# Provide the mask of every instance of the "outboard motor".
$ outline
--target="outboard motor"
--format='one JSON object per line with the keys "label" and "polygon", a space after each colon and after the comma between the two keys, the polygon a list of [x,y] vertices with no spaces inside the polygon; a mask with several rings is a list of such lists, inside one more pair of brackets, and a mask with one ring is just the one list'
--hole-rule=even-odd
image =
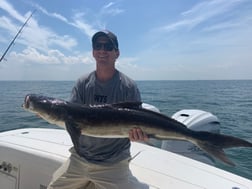
{"label": "outboard motor", "polygon": [[[220,133],[220,124],[218,118],[212,114],[211,113],[200,110],[190,109],[186,109],[188,110],[182,110],[175,113],[172,117],[174,119],[182,123],[190,129],[192,130],[199,131],[206,131],[216,133]],[[168,140],[164,140],[163,142],[162,140],[161,148],[181,155],[200,161],[208,164],[213,165],[214,163],[213,159],[200,149],[198,147],[191,143],[186,141]]]}

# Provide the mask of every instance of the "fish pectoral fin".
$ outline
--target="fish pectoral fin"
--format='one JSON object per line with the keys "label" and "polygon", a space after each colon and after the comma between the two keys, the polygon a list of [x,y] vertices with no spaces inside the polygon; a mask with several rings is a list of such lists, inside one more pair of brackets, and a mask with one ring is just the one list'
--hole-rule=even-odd
{"label": "fish pectoral fin", "polygon": [[71,127],[73,127],[77,129],[81,130],[81,128],[78,123],[78,122],[73,121],[70,119],[68,120],[67,121],[66,119],[65,124]]}

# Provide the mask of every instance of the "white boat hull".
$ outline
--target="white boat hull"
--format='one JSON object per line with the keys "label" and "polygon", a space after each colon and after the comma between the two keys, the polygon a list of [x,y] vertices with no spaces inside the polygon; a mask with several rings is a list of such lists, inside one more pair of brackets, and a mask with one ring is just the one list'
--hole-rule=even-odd
{"label": "white boat hull", "polygon": [[[47,129],[31,128],[29,129],[21,129],[0,133],[0,189],[45,189],[49,182],[53,173],[66,159],[71,154],[67,151],[72,145],[70,138],[66,131],[57,129]],[[219,188],[224,189],[252,189],[252,181],[228,172],[174,153],[169,152],[161,149],[138,143],[132,143],[131,151],[133,156],[139,154],[130,162],[130,167],[134,175],[141,181],[150,185],[150,188],[161,189],[173,188],[200,189],[202,188],[207,189]]]}

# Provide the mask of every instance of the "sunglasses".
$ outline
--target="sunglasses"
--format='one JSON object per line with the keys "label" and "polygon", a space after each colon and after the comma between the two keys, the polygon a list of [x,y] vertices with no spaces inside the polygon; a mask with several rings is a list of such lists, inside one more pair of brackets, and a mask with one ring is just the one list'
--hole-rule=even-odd
{"label": "sunglasses", "polygon": [[93,44],[93,49],[96,50],[102,50],[103,49],[105,51],[113,51],[111,50],[115,49],[113,44],[111,43],[97,43]]}

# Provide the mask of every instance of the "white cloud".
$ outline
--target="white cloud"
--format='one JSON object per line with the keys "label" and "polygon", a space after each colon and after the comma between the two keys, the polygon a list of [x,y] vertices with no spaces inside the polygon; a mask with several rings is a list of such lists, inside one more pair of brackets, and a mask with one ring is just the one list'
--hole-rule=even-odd
{"label": "white cloud", "polygon": [[17,41],[26,46],[31,46],[40,50],[46,52],[51,49],[58,47],[59,48],[63,48],[69,50],[77,45],[77,40],[72,37],[67,35],[63,35],[63,36],[56,33],[49,28],[40,25],[34,20],[32,25],[28,25],[24,30]]}
{"label": "white cloud", "polygon": [[57,35],[55,36],[48,41],[48,44],[51,45],[57,45],[66,49],[71,50],[71,48],[72,48],[77,45],[77,41],[73,38],[67,35],[61,36],[57,36]]}
{"label": "white cloud", "polygon": [[93,25],[86,22],[83,17],[84,17],[84,13],[82,12],[78,12],[73,15],[73,21],[71,21],[65,17],[58,13],[54,12],[52,13],[48,11],[44,8],[37,4],[35,6],[43,13],[48,16],[59,20],[71,26],[73,26],[80,30],[89,37],[91,37],[96,31],[93,27]]}
{"label": "white cloud", "polygon": [[[56,46],[60,48],[64,48],[65,49],[70,50],[77,45],[77,43],[76,39],[68,35],[60,35],[51,30],[51,29],[41,25],[40,26],[36,19],[31,18],[27,24],[23,29],[19,36],[16,40],[15,43],[19,43],[25,46],[30,46],[34,48],[40,49],[42,51],[46,52]],[[9,41],[12,40],[17,33],[21,26],[20,24],[14,23],[11,19],[4,16],[0,17],[0,28],[2,28],[7,31],[9,31],[7,33],[11,34]]]}
{"label": "white cloud", "polygon": [[119,8],[118,7],[117,3],[113,2],[109,2],[109,3],[105,5],[101,8],[101,13],[99,14],[106,15],[104,14],[115,16],[124,12],[124,10]]}
{"label": "white cloud", "polygon": [[90,39],[91,37],[97,30],[94,29],[93,26],[85,22],[84,19],[79,18],[81,17],[76,17],[74,22],[70,25],[72,25],[84,32]]}
{"label": "white cloud", "polygon": [[46,15],[50,17],[53,17],[62,21],[68,23],[68,22],[67,18],[58,13],[51,13],[49,12],[44,8],[37,4],[33,5],[39,10],[45,14]]}
{"label": "white cloud", "polygon": [[0,17],[0,27],[6,30],[10,30],[8,31],[15,30],[16,29],[13,24],[11,20],[8,18],[4,16]]}
{"label": "white cloud", "polygon": [[230,1],[222,0],[214,0],[210,1],[205,1],[198,4],[191,8],[191,9],[181,13],[182,17],[181,19],[174,23],[169,24],[158,29],[161,30],[168,31],[172,31],[184,28],[191,29],[197,26],[202,23],[209,21],[210,19],[214,20],[215,17],[220,16],[235,9],[235,7],[242,3],[246,1],[247,0],[228,0]]}
{"label": "white cloud", "polygon": [[21,52],[11,52],[9,58],[8,56],[7,61],[1,62],[0,67],[0,80],[24,80],[22,79],[29,80],[76,80],[76,78],[90,71],[94,70],[94,60],[90,52],[83,53],[82,55],[75,55],[67,56],[59,51],[57,50],[51,50],[46,53],[39,52],[36,48],[29,47]]}
{"label": "white cloud", "polygon": [[14,18],[20,21],[20,22],[24,22],[25,20],[25,18],[21,15],[14,9],[12,5],[5,0],[1,0],[0,3],[0,8],[1,8],[7,12]]}
{"label": "white cloud", "polygon": [[102,7],[104,8],[102,9],[107,9],[114,5],[116,3],[112,2],[110,2]]}
{"label": "white cloud", "polygon": [[93,59],[90,52],[88,52],[82,55],[71,56],[67,56],[59,51],[60,50],[50,50],[46,53],[42,53],[37,50],[37,49],[30,47],[28,47],[21,52],[19,53],[15,52],[11,52],[11,54],[10,58],[7,62],[19,62],[26,65],[43,64],[62,64],[60,65],[69,64],[91,64],[93,63]]}
{"label": "white cloud", "polygon": [[[51,62],[53,63],[59,61],[52,58],[46,56],[47,53],[57,49],[63,53],[63,49],[71,51],[74,47],[78,45],[76,39],[71,36],[66,34],[62,35],[57,34],[54,30],[46,26],[40,24],[36,17],[32,17],[24,28],[22,33],[17,39],[14,43],[23,45],[24,50],[19,54],[12,53],[16,56],[24,58],[24,61],[31,61],[36,62],[35,58],[42,63]],[[50,17],[60,21],[76,28],[83,32],[87,37],[91,38],[92,36],[97,30],[94,25],[100,22],[99,21],[90,23],[86,21],[86,16],[83,12],[79,12],[75,11],[75,13],[71,19],[68,18],[58,13],[54,12],[50,12],[43,7],[37,4],[34,4],[31,6],[36,7],[38,14],[42,12],[44,14]],[[0,28],[2,28],[10,33],[11,33],[11,38],[16,35],[17,31],[31,13],[27,13],[26,16],[21,15],[12,5],[5,0],[0,2],[0,8],[4,9],[7,13],[20,22],[16,23],[13,19],[6,17],[0,17]],[[111,2],[102,7],[98,13],[98,15],[105,14],[111,14],[113,15],[118,14],[123,11],[117,8],[116,7],[116,3]],[[62,62],[75,62],[79,61],[79,58],[74,57],[66,59]],[[81,61],[90,61],[85,59],[81,58]],[[5,39],[0,38],[1,42]],[[25,55],[29,54],[30,58]],[[43,54],[37,53],[39,52],[43,52]],[[99,19],[99,16],[94,19]],[[5,42],[8,43],[7,39]],[[99,27],[101,26],[99,23]]]}
{"label": "white cloud", "polygon": [[138,60],[138,58],[134,57],[121,57],[123,58],[119,58],[116,63],[117,63],[117,66],[123,69],[128,68],[132,69],[137,68],[137,64],[136,63]]}

